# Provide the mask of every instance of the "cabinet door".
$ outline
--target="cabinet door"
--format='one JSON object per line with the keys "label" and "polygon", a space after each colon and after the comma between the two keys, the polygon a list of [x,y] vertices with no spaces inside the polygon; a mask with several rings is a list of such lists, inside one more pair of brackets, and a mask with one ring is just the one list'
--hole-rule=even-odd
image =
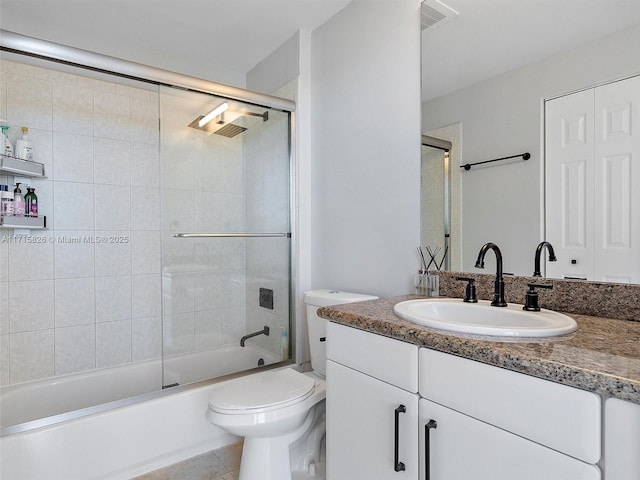
{"label": "cabinet door", "polygon": [[[427,400],[420,399],[420,478],[435,480],[458,480],[463,479],[486,480],[597,480],[601,478],[598,467],[580,461],[530,441]],[[435,428],[426,428],[430,421],[436,421]]]}
{"label": "cabinet door", "polygon": [[604,466],[606,480],[619,480],[640,479],[640,405],[616,399],[610,398],[605,403],[605,434],[604,443],[605,449],[604,456],[605,460]]}
{"label": "cabinet door", "polygon": [[332,361],[327,361],[327,432],[326,436],[327,458],[327,480],[358,480],[362,479],[389,480],[418,480],[418,396]]}

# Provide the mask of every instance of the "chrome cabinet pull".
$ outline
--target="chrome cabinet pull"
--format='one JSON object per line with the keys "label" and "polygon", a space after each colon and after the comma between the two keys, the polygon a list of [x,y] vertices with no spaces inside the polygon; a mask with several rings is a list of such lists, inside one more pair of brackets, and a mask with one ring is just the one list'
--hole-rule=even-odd
{"label": "chrome cabinet pull", "polygon": [[394,450],[394,469],[396,472],[405,471],[405,464],[399,461],[399,417],[400,413],[406,413],[406,407],[403,405],[399,405],[395,410],[395,427]]}

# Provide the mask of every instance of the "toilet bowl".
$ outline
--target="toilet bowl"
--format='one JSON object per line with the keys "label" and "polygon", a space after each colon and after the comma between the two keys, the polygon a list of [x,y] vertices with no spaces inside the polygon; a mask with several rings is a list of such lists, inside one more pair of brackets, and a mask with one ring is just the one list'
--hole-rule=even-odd
{"label": "toilet bowl", "polygon": [[303,373],[294,368],[275,369],[238,378],[215,385],[211,391],[206,417],[213,424],[233,434],[244,437],[244,441],[239,480],[270,480],[325,479],[325,409],[326,387],[325,381],[326,363],[325,339],[326,321],[317,316],[317,308],[324,306],[371,300],[378,297],[328,290],[316,290],[304,293],[304,300],[307,306],[307,317],[312,371]]}

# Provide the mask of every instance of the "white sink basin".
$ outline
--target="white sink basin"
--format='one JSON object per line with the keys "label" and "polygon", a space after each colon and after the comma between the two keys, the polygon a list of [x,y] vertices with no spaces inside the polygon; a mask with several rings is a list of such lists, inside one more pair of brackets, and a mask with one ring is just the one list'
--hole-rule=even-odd
{"label": "white sink basin", "polygon": [[522,305],[510,304],[506,307],[492,307],[489,301],[480,301],[476,303],[466,303],[458,299],[419,299],[400,302],[394,306],[394,313],[402,318],[418,324],[433,328],[473,334],[514,337],[545,337],[561,335],[573,332],[577,329],[577,324],[574,319],[560,313],[544,309],[538,312],[530,312],[522,309]]}

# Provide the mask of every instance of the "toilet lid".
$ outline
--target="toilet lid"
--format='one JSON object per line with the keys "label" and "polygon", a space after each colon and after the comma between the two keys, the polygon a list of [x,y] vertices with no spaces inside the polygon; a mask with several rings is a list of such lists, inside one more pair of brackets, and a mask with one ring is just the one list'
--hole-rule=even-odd
{"label": "toilet lid", "polygon": [[239,413],[243,411],[279,407],[283,407],[287,404],[298,403],[313,393],[315,383],[312,378],[290,368],[285,369],[268,371],[239,378],[222,383],[212,391],[209,400],[209,406],[212,410],[224,413]]}

